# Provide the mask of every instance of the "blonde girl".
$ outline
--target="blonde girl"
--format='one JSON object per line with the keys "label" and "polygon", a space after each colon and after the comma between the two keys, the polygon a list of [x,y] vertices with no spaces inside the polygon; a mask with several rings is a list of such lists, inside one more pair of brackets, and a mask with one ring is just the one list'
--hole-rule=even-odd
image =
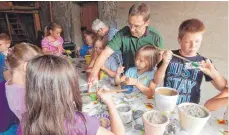
{"label": "blonde girl", "polygon": [[5,83],[6,95],[9,106],[13,113],[17,116],[20,121],[22,116],[22,115],[25,111],[25,105],[24,101],[25,91],[25,67],[27,63],[28,62],[35,57],[38,56],[42,55],[42,52],[40,48],[34,45],[26,43],[20,43],[22,44],[17,44],[11,48],[9,50],[6,59],[6,64],[10,71],[12,75],[12,77]]}
{"label": "blonde girl", "polygon": [[[118,51],[114,53],[105,61],[103,68],[102,66],[100,74],[99,77],[100,81],[101,79],[110,81],[113,85],[114,84],[114,80],[116,73],[117,70],[119,66],[123,64],[122,56],[120,51]],[[89,70],[93,67],[94,63],[99,55],[104,50],[107,43],[107,41],[106,37],[98,36],[95,41],[94,47],[94,51],[92,59],[90,64],[89,65],[88,70]]]}
{"label": "blonde girl", "polygon": [[62,31],[62,29],[60,25],[54,22],[51,23],[47,26],[46,27],[44,33],[45,33],[45,37],[43,38],[41,42],[42,50],[45,54],[51,54],[58,55],[62,55],[62,54],[64,51],[63,46],[63,42],[64,42],[62,37],[60,35]]}
{"label": "blonde girl", "polygon": [[150,81],[153,79],[155,71],[156,64],[158,63],[159,57],[159,53],[155,47],[151,45],[145,45],[141,47],[140,47],[136,53],[135,58],[135,67],[132,67],[127,70],[124,75],[120,77],[120,75],[123,71],[124,67],[119,67],[117,71],[117,74],[115,78],[116,84],[124,83],[126,85],[132,85],[134,90],[138,90],[140,91],[147,96],[152,97],[153,93],[153,90],[149,88]]}

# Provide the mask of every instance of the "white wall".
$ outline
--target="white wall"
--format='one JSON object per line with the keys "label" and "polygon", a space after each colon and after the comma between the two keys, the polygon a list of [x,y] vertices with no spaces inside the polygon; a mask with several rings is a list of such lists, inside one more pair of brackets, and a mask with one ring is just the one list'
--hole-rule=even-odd
{"label": "white wall", "polygon": [[[164,38],[164,45],[166,49],[175,49],[179,48],[177,41],[178,28],[182,21],[191,18],[197,18],[203,21],[205,25],[206,29],[201,47],[199,53],[204,56],[208,58],[212,59],[213,63],[220,73],[227,77],[228,73],[228,12],[228,2],[181,2],[183,1],[177,2],[163,2],[156,1],[152,2],[144,2],[151,7],[151,23],[150,25],[154,27],[161,33]],[[118,2],[117,25],[119,29],[126,25],[128,14],[129,8],[134,4],[138,2]],[[217,92],[211,84],[203,81],[202,90],[202,95],[204,99],[207,99],[217,94]]]}

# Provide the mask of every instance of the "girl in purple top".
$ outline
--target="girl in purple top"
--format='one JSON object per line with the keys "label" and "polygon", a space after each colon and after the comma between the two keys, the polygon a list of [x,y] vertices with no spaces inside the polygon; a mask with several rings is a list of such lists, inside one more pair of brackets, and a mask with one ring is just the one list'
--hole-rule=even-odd
{"label": "girl in purple top", "polygon": [[9,49],[6,59],[6,65],[8,66],[9,70],[12,74],[12,77],[5,83],[6,95],[9,106],[12,111],[18,118],[20,121],[22,115],[25,111],[25,104],[24,100],[25,92],[25,68],[24,68],[28,61],[29,61],[33,58],[42,54],[42,53],[41,49],[34,45],[33,45],[26,43],[20,43],[22,44],[17,44],[13,47]]}
{"label": "girl in purple top", "polygon": [[46,25],[45,32],[45,37],[42,39],[41,43],[42,47],[42,51],[46,54],[51,54],[58,55],[58,56],[62,55],[63,51],[64,51],[63,46],[63,42],[64,42],[61,36],[60,35],[62,31],[62,30],[61,26],[57,24],[54,22],[50,23],[47,27]]}
{"label": "girl in purple top", "polygon": [[90,117],[82,112],[82,102],[79,89],[78,79],[78,75],[74,68],[68,61],[63,58],[52,55],[45,55],[36,58],[30,61],[27,66],[26,73],[26,93],[25,97],[26,109],[26,113],[24,114],[18,130],[18,135],[61,135],[124,135],[124,128],[111,98],[111,95],[101,90],[98,91],[98,95],[107,106],[110,114],[111,122],[111,131],[109,131],[104,128],[99,126],[99,122],[97,119]]}

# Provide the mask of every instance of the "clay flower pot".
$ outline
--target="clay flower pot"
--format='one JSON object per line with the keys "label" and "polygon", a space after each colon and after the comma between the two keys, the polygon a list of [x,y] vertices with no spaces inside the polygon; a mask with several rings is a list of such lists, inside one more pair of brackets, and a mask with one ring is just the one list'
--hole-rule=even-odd
{"label": "clay flower pot", "polygon": [[156,110],[150,110],[152,111],[148,111],[143,114],[143,120],[145,132],[145,135],[163,135],[164,132],[166,127],[167,126],[169,122],[169,118],[161,112]]}
{"label": "clay flower pot", "polygon": [[166,112],[168,112],[173,111],[176,106],[177,101],[179,94],[180,93],[176,90],[172,88],[164,87],[159,87],[155,89],[155,98],[156,108],[161,111]]}
{"label": "clay flower pot", "polygon": [[200,105],[193,103],[183,103],[179,105],[178,104],[178,109],[179,117],[181,125],[182,128],[190,134],[193,135],[198,135],[201,131],[204,126],[207,122],[210,117],[210,111],[204,107]]}

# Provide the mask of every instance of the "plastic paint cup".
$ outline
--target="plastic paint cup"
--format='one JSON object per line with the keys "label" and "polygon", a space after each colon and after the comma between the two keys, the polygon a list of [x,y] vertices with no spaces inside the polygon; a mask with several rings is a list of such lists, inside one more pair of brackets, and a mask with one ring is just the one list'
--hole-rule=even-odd
{"label": "plastic paint cup", "polygon": [[121,89],[125,89],[129,91],[124,92],[122,93],[130,94],[133,90],[133,86],[131,85],[123,85],[122,84]]}
{"label": "plastic paint cup", "polygon": [[88,64],[89,66],[91,59],[91,55],[85,55],[86,64]]}
{"label": "plastic paint cup", "polygon": [[97,99],[97,95],[95,94],[91,94],[89,95],[92,101],[96,101]]}

